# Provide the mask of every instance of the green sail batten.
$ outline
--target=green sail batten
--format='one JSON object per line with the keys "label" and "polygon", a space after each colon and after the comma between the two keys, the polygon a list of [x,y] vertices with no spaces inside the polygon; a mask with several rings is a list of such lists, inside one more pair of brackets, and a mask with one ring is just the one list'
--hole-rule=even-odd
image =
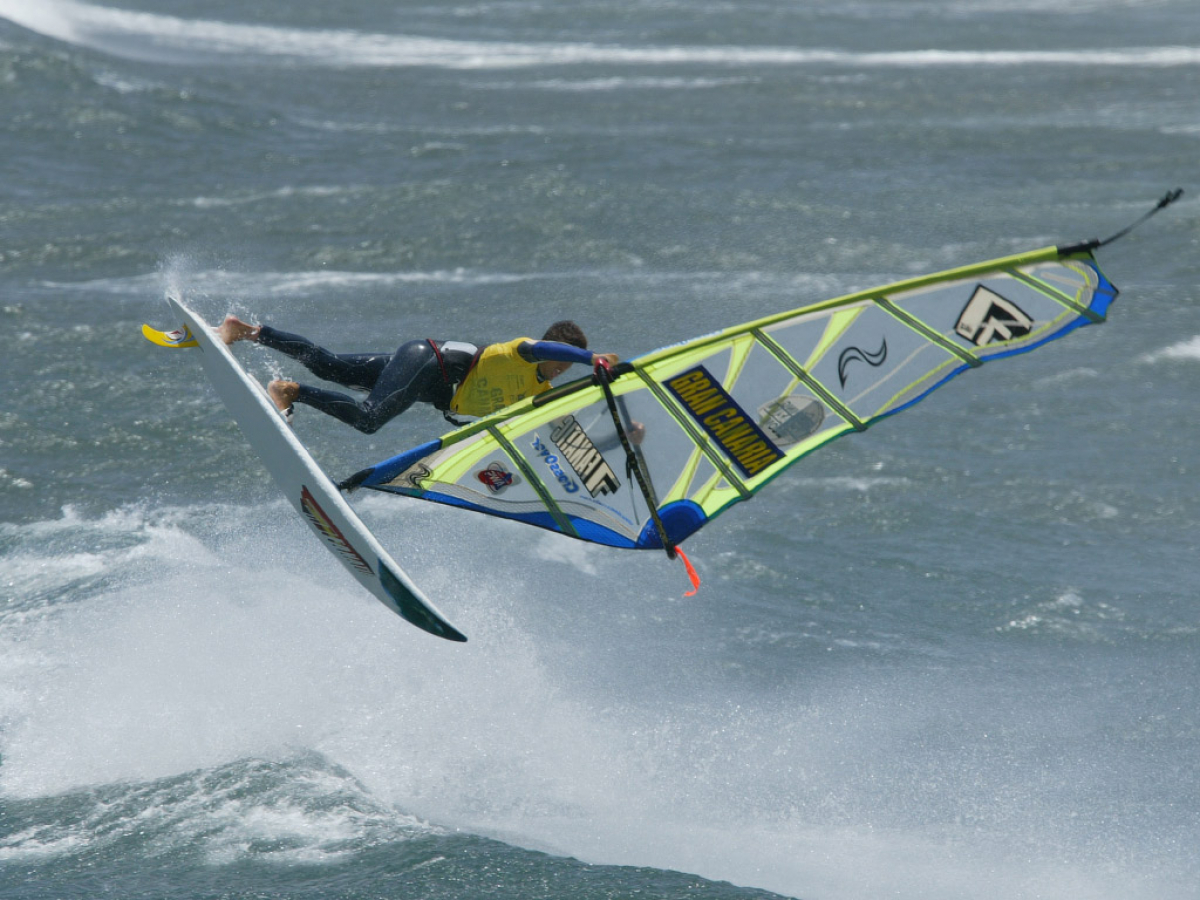
{"label": "green sail batten", "polygon": [[1008,273],[1016,279],[1036,290],[1040,291],[1095,324],[1105,322],[1105,317],[1089,308],[1080,304],[1052,285],[1017,270]]}
{"label": "green sail batten", "polygon": [[742,499],[749,499],[753,494],[725,461],[723,456],[711,444],[707,436],[701,432],[661,386],[638,368],[637,374],[657,400],[688,435],[693,442],[731,486],[738,492]]}
{"label": "green sail batten", "polygon": [[495,425],[491,424],[487,429],[500,447],[515,463],[526,478],[562,532],[569,536],[578,538],[578,534],[568,518],[557,504],[539,477],[528,464],[523,455],[519,453]]}
{"label": "green sail batten", "polygon": [[951,353],[973,368],[982,366],[983,362],[915,317],[901,309],[885,297],[879,297],[874,299],[878,306],[919,333],[928,340]]}
{"label": "green sail batten", "polygon": [[819,382],[803,369],[798,362],[775,341],[759,329],[755,328],[750,331],[757,340],[773,354],[791,373],[805,385],[858,432],[866,431],[870,423],[861,419]]}

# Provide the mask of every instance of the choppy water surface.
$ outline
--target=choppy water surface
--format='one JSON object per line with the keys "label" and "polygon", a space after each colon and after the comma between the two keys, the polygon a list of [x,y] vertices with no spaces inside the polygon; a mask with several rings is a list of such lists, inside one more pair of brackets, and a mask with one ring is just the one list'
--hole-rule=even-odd
{"label": "choppy water surface", "polygon": [[[736,3],[245,4],[0,0],[0,587],[0,897],[622,897],[1183,898],[1200,896],[1196,569],[1200,266],[1200,13],[1191,0]],[[378,535],[472,642],[454,647],[410,628],[356,588],[288,510],[188,359],[142,341],[141,322],[168,327],[164,292],[176,288],[214,321],[228,310],[315,336],[341,351],[388,349],[411,337],[506,339],[572,316],[598,346],[625,355],[883,281],[1119,230],[1174,185],[1192,189],[1182,202],[1100,256],[1122,293],[1108,324],[962,379],[903,416],[818,453],[688,542],[705,584],[692,599],[680,567],[389,497],[355,501]],[[296,431],[335,478],[443,432],[440,416],[418,409],[369,438],[302,409]],[[245,349],[260,378],[288,373],[280,359]]]}

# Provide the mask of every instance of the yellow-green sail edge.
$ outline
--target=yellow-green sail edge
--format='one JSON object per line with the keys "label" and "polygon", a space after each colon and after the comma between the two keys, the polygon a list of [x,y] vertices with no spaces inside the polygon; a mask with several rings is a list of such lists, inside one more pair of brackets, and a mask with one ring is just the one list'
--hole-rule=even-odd
{"label": "yellow-green sail edge", "polygon": [[[636,453],[670,542],[679,543],[733,504],[750,498],[797,461],[833,440],[905,410],[964,371],[994,359],[1028,352],[1085,325],[1102,322],[1118,292],[1097,266],[1089,244],[1070,248],[1049,247],[889,284],[778,313],[645,354],[614,369],[612,388],[625,430],[641,438]],[[342,484],[343,489],[366,487],[474,510],[614,547],[651,550],[663,547],[643,495],[631,475],[602,390],[588,377],[566,384],[361,471]]]}

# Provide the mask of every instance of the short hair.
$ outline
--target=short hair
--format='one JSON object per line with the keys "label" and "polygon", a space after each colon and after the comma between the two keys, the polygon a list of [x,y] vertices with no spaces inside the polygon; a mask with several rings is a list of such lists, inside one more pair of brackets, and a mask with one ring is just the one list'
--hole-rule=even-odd
{"label": "short hair", "polygon": [[561,320],[551,325],[544,334],[542,340],[569,344],[582,349],[587,349],[587,339],[581,328],[571,320]]}

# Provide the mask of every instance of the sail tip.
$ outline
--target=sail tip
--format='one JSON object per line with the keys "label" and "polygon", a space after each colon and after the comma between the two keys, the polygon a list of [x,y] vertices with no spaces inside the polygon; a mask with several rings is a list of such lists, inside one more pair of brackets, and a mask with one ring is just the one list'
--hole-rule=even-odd
{"label": "sail tip", "polygon": [[1096,239],[1056,248],[1060,258],[1082,253],[1089,253],[1094,250],[1108,245],[1123,237],[1158,212],[1175,202],[1184,194],[1184,188],[1175,188],[1166,192],[1159,200],[1154,207],[1133,223],[1104,240]]}

